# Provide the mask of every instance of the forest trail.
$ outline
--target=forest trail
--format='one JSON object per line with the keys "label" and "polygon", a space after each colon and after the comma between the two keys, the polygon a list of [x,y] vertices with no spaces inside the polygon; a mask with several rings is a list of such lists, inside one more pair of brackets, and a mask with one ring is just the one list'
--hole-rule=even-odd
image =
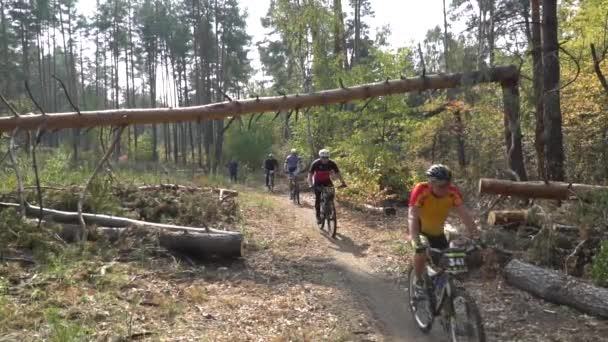
{"label": "forest trail", "polygon": [[357,226],[356,218],[351,217],[348,209],[338,208],[338,236],[334,239],[329,238],[323,231],[319,230],[315,222],[312,205],[315,200],[311,197],[304,197],[302,206],[295,206],[284,194],[272,196],[277,205],[294,214],[293,229],[308,237],[308,242],[321,244],[331,258],[334,270],[339,273],[352,294],[353,300],[362,303],[368,309],[375,326],[379,330],[385,341],[442,341],[446,340],[437,324],[429,335],[421,333],[413,321],[407,303],[408,298],[406,289],[398,286],[394,281],[385,278],[376,272],[368,260],[366,251],[370,245],[362,237],[345,232],[345,228],[351,231],[361,230],[362,226]]}

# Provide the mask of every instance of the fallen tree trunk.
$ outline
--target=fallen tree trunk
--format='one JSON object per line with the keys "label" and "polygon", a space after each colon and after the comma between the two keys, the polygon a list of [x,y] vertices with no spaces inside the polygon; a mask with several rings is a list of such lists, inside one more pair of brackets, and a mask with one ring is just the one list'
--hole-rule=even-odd
{"label": "fallen tree trunk", "polygon": [[561,182],[552,182],[548,184],[541,182],[527,181],[529,182],[515,182],[506,180],[494,179],[480,179],[479,184],[479,193],[514,196],[528,198],[539,198],[561,200],[566,200],[576,198],[580,198],[584,199],[593,194],[604,191],[608,193],[608,186],[603,186],[580,184],[573,184]]}
{"label": "fallen tree trunk", "polygon": [[[235,234],[242,235],[238,232],[220,230],[209,228],[199,228],[149,222],[116,216],[99,214],[83,213],[83,217],[86,224],[93,224],[99,226],[118,228],[124,228],[132,226],[172,230],[206,233]],[[59,223],[78,224],[78,213],[43,208],[43,219]],[[26,205],[26,215],[31,216],[38,215],[40,208],[32,205]],[[0,207],[5,207],[18,208],[20,205],[13,203],[6,203],[0,202]]]}
{"label": "fallen tree trunk", "polygon": [[[210,228],[200,228],[180,226],[169,224],[148,222],[117,216],[83,213],[82,215],[86,224],[93,224],[97,226],[116,228],[137,227],[161,229],[180,231],[186,231],[192,233],[207,233],[237,235],[242,237],[242,233],[226,230],[222,230]],[[74,212],[43,208],[42,214],[45,220],[59,223],[78,224],[78,213]],[[31,216],[37,216],[40,212],[40,208],[29,204],[26,207],[26,215]],[[19,208],[19,204],[13,203],[6,203],[0,202],[0,207],[11,208]]]}
{"label": "fallen tree trunk", "polygon": [[201,191],[207,191],[219,194],[220,199],[223,199],[233,197],[238,197],[238,191],[234,190],[220,188],[202,187],[198,187],[186,186],[174,184],[162,184],[158,185],[142,186],[138,187],[138,191],[147,191],[170,190],[179,190],[192,192]]}
{"label": "fallen tree trunk", "polygon": [[491,211],[488,215],[488,225],[504,225],[512,223],[523,223],[527,222],[528,216],[528,210],[505,210],[501,211]]}
{"label": "fallen tree trunk", "polygon": [[539,267],[514,259],[508,263],[505,269],[505,276],[508,283],[512,285],[553,303],[570,306],[579,310],[584,313],[606,318],[608,318],[608,289],[596,287],[557,271],[550,270]]}
{"label": "fallen tree trunk", "polygon": [[340,88],[307,94],[298,94],[282,96],[236,100],[199,106],[171,108],[135,109],[122,109],[60,113],[44,115],[31,114],[18,117],[0,117],[0,132],[6,132],[11,131],[18,127],[22,130],[35,130],[39,127],[49,130],[72,128],[81,128],[99,126],[116,126],[136,124],[152,124],[205,121],[220,119],[247,114],[265,112],[274,112],[292,109],[300,109],[315,106],[344,103],[350,101],[407,92],[434,89],[444,89],[490,82],[507,83],[516,83],[519,78],[519,72],[516,66],[490,68],[486,70],[467,73],[462,73],[427,75],[423,77],[405,78],[398,80],[390,80],[357,86]]}

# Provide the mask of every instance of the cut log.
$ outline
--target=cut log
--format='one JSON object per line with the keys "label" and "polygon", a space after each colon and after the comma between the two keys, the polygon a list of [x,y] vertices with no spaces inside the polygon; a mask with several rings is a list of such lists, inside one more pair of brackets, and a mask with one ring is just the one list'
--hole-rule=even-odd
{"label": "cut log", "polygon": [[573,277],[568,276],[560,272],[539,267],[514,259],[508,263],[505,269],[505,276],[508,283],[514,286],[553,303],[570,306],[584,313],[606,318],[608,318],[608,289],[596,287]]}
{"label": "cut log", "polygon": [[508,66],[491,68],[486,70],[466,73],[428,75],[421,77],[385,81],[357,86],[333,89],[307,94],[297,94],[282,96],[236,100],[200,106],[172,108],[137,109],[121,109],[48,114],[44,115],[31,114],[18,117],[0,117],[0,132],[9,132],[18,127],[22,130],[35,130],[39,127],[49,130],[72,128],[81,128],[99,126],[118,126],[136,124],[150,124],[173,123],[188,121],[194,122],[220,119],[254,113],[269,112],[275,112],[299,108],[299,109],[322,105],[338,104],[360,99],[364,99],[406,92],[433,89],[444,89],[477,84],[494,82],[503,83],[518,83],[519,73],[517,66]]}
{"label": "cut log", "polygon": [[502,211],[491,211],[488,215],[488,224],[493,226],[496,225],[507,225],[513,223],[526,223],[528,219],[528,210],[504,210]]}
{"label": "cut log", "polygon": [[166,231],[159,234],[159,241],[161,246],[170,250],[179,252],[193,257],[202,259],[216,256],[223,257],[233,257],[237,258],[243,256],[243,236],[240,234],[227,234],[205,233],[207,234],[184,232],[172,232]]}
{"label": "cut log", "polygon": [[480,179],[479,184],[479,193],[514,196],[528,198],[539,198],[561,200],[565,200],[577,198],[585,199],[591,194],[602,192],[608,192],[608,186],[603,186],[580,184],[573,184],[561,182],[552,182],[548,184],[541,182],[527,181],[529,182],[515,182],[506,180],[494,179]]}

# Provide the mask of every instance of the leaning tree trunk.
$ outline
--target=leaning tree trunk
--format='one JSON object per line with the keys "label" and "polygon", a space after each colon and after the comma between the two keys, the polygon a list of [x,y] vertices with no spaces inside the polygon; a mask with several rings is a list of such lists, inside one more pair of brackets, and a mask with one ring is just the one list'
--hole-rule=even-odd
{"label": "leaning tree trunk", "polygon": [[[430,75],[424,77],[406,78],[356,86],[322,91],[316,93],[236,100],[199,106],[173,108],[117,109],[84,112],[80,115],[74,112],[49,114],[46,117],[38,114],[19,117],[0,117],[0,132],[12,131],[16,127],[25,130],[35,130],[43,123],[48,130],[68,128],[102,126],[114,126],[136,124],[154,124],[201,120],[206,121],[222,119],[237,115],[239,116],[254,113],[269,112],[341,103],[351,101],[414,91],[433,89],[446,89],[483,83],[504,82],[515,85],[520,76],[516,66],[493,68],[482,72]],[[155,104],[154,88],[150,90],[154,108]]]}
{"label": "leaning tree trunk", "polygon": [[606,318],[608,318],[608,289],[596,287],[570,276],[568,276],[560,272],[546,269],[539,267],[514,259],[505,267],[505,276],[508,283],[512,285],[553,303],[570,306],[579,310],[584,313]]}

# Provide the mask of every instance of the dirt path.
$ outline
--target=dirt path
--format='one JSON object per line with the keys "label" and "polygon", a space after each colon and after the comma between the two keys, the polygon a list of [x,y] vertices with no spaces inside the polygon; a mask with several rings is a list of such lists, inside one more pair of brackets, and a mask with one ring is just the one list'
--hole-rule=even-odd
{"label": "dirt path", "polygon": [[[406,290],[397,286],[393,281],[386,279],[376,273],[368,261],[365,251],[369,246],[357,236],[350,236],[346,233],[340,233],[340,221],[338,225],[338,235],[336,239],[331,239],[321,232],[314,221],[313,209],[309,206],[313,199],[305,198],[305,205],[301,207],[295,206],[289,202],[285,196],[273,196],[278,205],[295,214],[294,228],[299,230],[310,239],[311,243],[323,243],[332,259],[333,265],[348,286],[353,294],[354,299],[365,304],[374,320],[374,324],[381,333],[386,341],[410,341],[415,342],[436,341],[445,341],[439,328],[435,327],[429,336],[421,333],[411,319],[411,314],[407,305],[407,295]],[[340,210],[340,215],[348,215],[344,210]]]}

